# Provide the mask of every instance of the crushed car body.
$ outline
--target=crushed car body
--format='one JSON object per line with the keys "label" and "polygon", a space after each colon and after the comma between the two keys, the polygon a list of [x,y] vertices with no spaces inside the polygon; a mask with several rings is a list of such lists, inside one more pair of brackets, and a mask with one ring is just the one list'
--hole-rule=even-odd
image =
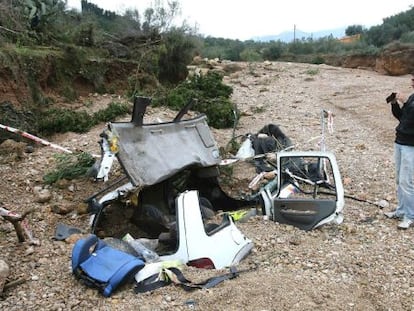
{"label": "crushed car body", "polygon": [[205,115],[186,120],[181,120],[182,110],[172,122],[144,124],[143,119],[149,100],[145,98],[138,98],[135,103],[131,122],[111,122],[102,135],[101,147],[103,154],[98,170],[97,178],[107,180],[113,161],[116,157],[127,177],[116,189],[98,193],[87,199],[93,216],[91,220],[92,232],[101,237],[109,236],[120,238],[127,233],[136,238],[141,237],[159,240],[159,246],[156,250],[162,260],[178,260],[191,265],[218,269],[236,264],[249,253],[253,246],[252,241],[243,235],[227,214],[216,215],[216,211],[229,211],[252,205],[254,201],[233,199],[224,193],[217,181],[218,167],[221,160],[219,150],[207,124]]}
{"label": "crushed car body", "polygon": [[[111,122],[101,136],[102,157],[96,175],[97,179],[108,180],[113,161],[117,159],[126,176],[113,186],[92,196],[87,199],[92,214],[90,231],[100,237],[110,236],[121,239],[126,233],[136,238],[158,239],[158,246],[156,250],[162,260],[176,260],[199,267],[218,269],[237,264],[250,252],[254,244],[237,227],[227,212],[254,207],[260,209],[263,215],[278,222],[292,225],[304,230],[310,230],[328,223],[341,223],[343,218],[344,193],[340,173],[333,153],[322,151],[285,151],[292,149],[292,141],[275,125],[271,124],[252,137],[259,139],[252,143],[256,153],[251,157],[239,157],[226,162],[221,159],[218,147],[209,128],[205,115],[182,120],[190,105],[185,106],[171,122],[144,124],[145,109],[152,101],[148,98],[139,97],[135,99],[131,122]],[[264,170],[273,170],[276,177],[251,195],[238,199],[232,197],[223,191],[218,180],[220,166],[240,161],[249,161],[258,167],[258,173]],[[272,154],[274,159],[267,159],[266,154]]]}

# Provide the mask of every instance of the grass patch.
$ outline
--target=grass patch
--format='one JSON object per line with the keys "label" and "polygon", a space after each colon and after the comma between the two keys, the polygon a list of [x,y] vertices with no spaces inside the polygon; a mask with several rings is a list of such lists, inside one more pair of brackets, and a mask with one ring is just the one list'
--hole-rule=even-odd
{"label": "grass patch", "polygon": [[305,73],[312,76],[319,74],[320,70],[319,72],[319,69],[315,68],[316,69],[308,69]]}
{"label": "grass patch", "polygon": [[38,123],[38,131],[44,135],[49,135],[55,133],[63,133],[69,131],[79,133],[83,133],[89,131],[94,126],[102,122],[107,122],[112,121],[116,118],[132,112],[129,104],[112,102],[108,106],[108,107],[91,115],[84,111],[76,111],[68,109],[50,109],[42,114],[41,119]]}
{"label": "grass patch", "polygon": [[59,50],[55,48],[39,46],[20,46],[9,44],[7,44],[0,49],[9,53],[10,53],[22,56],[35,57],[39,57],[44,58],[52,56],[61,57],[63,53]]}
{"label": "grass patch", "polygon": [[56,167],[53,171],[49,172],[43,176],[43,179],[46,184],[52,184],[62,179],[66,179],[70,180],[85,176],[89,170],[93,165],[95,161],[91,154],[84,152],[69,154],[55,154]]}

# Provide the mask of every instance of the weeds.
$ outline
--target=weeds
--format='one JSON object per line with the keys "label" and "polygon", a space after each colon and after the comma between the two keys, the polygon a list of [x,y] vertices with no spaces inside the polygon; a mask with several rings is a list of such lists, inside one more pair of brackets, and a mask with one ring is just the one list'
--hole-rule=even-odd
{"label": "weeds", "polygon": [[62,133],[70,131],[80,133],[86,132],[96,125],[102,122],[107,122],[113,120],[117,117],[130,113],[130,106],[126,104],[113,102],[108,105],[108,107],[91,115],[84,111],[76,111],[68,109],[50,109],[45,112],[38,123],[38,131],[46,136],[54,133]]}
{"label": "weeds", "polygon": [[107,122],[115,119],[116,117],[124,115],[131,112],[131,109],[129,105],[122,103],[113,102],[109,104],[107,108],[94,113],[93,118],[92,118],[94,123],[97,124],[101,122]]}
{"label": "weeds", "polygon": [[95,161],[91,154],[84,152],[73,154],[55,154],[56,166],[55,170],[51,171],[44,175],[43,179],[46,184],[52,184],[62,179],[66,179],[70,180],[85,176],[94,163]]}
{"label": "weeds", "polygon": [[256,107],[252,107],[251,110],[252,112],[256,114],[257,113],[264,113],[266,110],[264,106],[254,106]]}
{"label": "weeds", "polygon": [[319,74],[319,69],[315,68],[313,69],[308,69],[306,72],[306,74],[313,76]]}

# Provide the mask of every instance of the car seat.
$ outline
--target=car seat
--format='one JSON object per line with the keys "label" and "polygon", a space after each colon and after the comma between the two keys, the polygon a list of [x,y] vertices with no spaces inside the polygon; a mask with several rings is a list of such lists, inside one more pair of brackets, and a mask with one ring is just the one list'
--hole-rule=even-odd
{"label": "car seat", "polygon": [[117,288],[122,284],[133,279],[136,273],[145,265],[143,260],[139,258],[117,249],[110,246],[100,239],[95,235],[90,235],[84,239],[78,240],[75,244],[72,251],[72,271],[76,277],[88,286],[98,288],[105,297],[109,297],[113,292]]}

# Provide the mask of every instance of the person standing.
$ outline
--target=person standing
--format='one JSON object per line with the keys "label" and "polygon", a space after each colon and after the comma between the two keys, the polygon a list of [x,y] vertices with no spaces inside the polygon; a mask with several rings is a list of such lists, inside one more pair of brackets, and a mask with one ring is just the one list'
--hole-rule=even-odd
{"label": "person standing", "polygon": [[[384,213],[385,217],[399,219],[401,220],[397,227],[401,229],[407,229],[414,224],[414,92],[406,100],[401,94],[393,93],[387,97],[387,102],[391,104],[391,110],[394,117],[400,121],[396,128],[396,135],[394,145],[395,167],[396,172],[397,196],[398,203],[397,208],[393,211]],[[414,71],[411,75],[411,85],[414,89]]]}

